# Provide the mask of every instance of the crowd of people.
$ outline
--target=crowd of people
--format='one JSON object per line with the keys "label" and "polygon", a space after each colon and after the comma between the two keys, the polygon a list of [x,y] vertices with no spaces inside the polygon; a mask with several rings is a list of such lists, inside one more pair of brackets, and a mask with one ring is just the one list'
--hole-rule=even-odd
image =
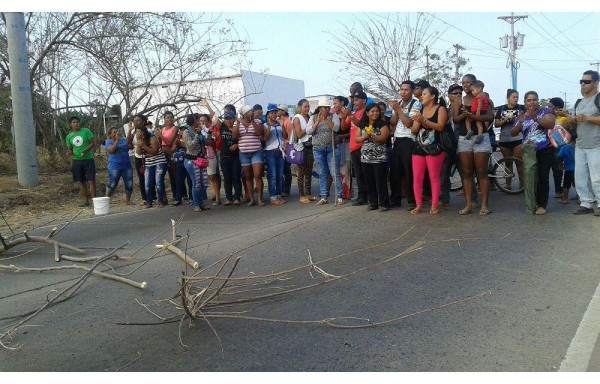
{"label": "crowd of people", "polygon": [[[104,144],[108,155],[108,180],[106,196],[113,195],[120,179],[124,182],[126,204],[132,204],[133,168],[137,172],[143,208],[162,207],[169,203],[164,181],[168,173],[173,205],[179,206],[187,199],[195,211],[210,210],[210,206],[265,205],[263,180],[266,176],[270,205],[284,204],[291,196],[292,166],[296,167],[299,203],[329,204],[331,192],[335,203],[346,203],[340,170],[342,158],[351,159],[351,174],[344,177],[356,188],[351,205],[383,211],[402,206],[403,198],[412,216],[424,212],[424,202],[430,200],[429,215],[438,215],[450,202],[450,168],[456,164],[462,180],[465,204],[458,212],[461,216],[477,211],[483,216],[490,214],[488,161],[497,145],[503,156],[523,159],[515,177],[506,179],[507,186],[523,185],[525,192],[525,212],[542,216],[547,213],[551,169],[554,175],[555,197],[568,204],[569,188],[575,187],[580,206],[574,213],[600,215],[600,116],[599,73],[591,70],[584,73],[580,82],[582,97],[577,101],[571,116],[561,98],[551,98],[547,106],[542,106],[537,91],[524,93],[523,105],[519,104],[519,92],[511,88],[507,91],[505,104],[495,108],[484,88],[485,84],[471,74],[464,75],[460,84],[452,84],[447,91],[447,98],[425,80],[402,81],[398,100],[377,103],[368,97],[360,83],[352,83],[349,97],[338,96],[330,103],[322,99],[313,112],[307,99],[298,100],[296,115],[289,117],[287,105],[268,104],[264,113],[262,106],[243,105],[239,110],[227,104],[219,115],[205,102],[200,103],[210,113],[186,115],[184,124],[176,127],[173,112],[164,112],[162,125],[153,130],[147,116],[135,115],[124,136],[117,127],[110,128]],[[95,142],[92,132],[81,127],[78,117],[71,117],[69,123],[72,131],[67,138],[67,147],[73,159],[73,180],[80,183],[84,207],[96,195],[94,154]],[[556,145],[551,136],[559,124],[569,136],[564,143]],[[318,170],[318,196],[313,195],[312,184],[315,162]],[[498,143],[492,127],[500,128]],[[210,185],[213,196],[209,199],[207,191]]]}

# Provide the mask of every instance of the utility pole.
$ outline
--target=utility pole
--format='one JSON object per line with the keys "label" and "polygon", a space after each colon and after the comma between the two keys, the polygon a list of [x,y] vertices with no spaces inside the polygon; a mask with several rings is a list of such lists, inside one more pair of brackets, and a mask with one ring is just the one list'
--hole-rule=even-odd
{"label": "utility pole", "polygon": [[459,75],[460,76],[459,72],[460,66],[460,59],[459,52],[460,50],[464,50],[465,48],[459,44],[454,44],[453,46],[455,50],[455,73],[453,81],[458,84]]}
{"label": "utility pole", "polygon": [[18,179],[19,184],[25,187],[33,187],[39,185],[36,146],[35,129],[33,120],[31,86],[29,75],[29,64],[26,38],[24,14],[19,12],[4,12],[7,33],[11,88],[13,123]]}
{"label": "utility pole", "polygon": [[597,69],[595,70],[598,72],[600,72],[600,61],[595,62],[589,64],[592,66],[594,66],[595,65]]}
{"label": "utility pole", "polygon": [[507,68],[510,64],[511,71],[512,85],[512,89],[517,89],[517,70],[520,66],[516,59],[516,50],[522,47],[525,35],[518,33],[515,37],[514,28],[514,24],[518,21],[529,17],[527,16],[515,16],[513,11],[510,16],[502,16],[497,19],[501,19],[511,24],[511,36],[506,35],[500,39],[502,48],[509,48],[509,59],[507,64]]}

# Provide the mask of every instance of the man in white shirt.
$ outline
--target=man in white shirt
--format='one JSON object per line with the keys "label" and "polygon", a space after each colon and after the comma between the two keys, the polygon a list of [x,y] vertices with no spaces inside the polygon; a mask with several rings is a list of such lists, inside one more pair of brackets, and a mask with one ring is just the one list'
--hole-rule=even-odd
{"label": "man in white shirt", "polygon": [[410,209],[416,207],[413,188],[412,155],[415,143],[415,135],[412,134],[411,129],[415,113],[421,111],[421,103],[413,95],[415,88],[415,83],[409,80],[402,82],[400,90],[401,101],[391,100],[390,105],[393,112],[390,123],[391,132],[394,136],[394,140],[391,163],[390,178],[390,187],[391,191],[390,200],[390,206],[401,206],[402,190],[402,181],[404,180],[407,201]]}

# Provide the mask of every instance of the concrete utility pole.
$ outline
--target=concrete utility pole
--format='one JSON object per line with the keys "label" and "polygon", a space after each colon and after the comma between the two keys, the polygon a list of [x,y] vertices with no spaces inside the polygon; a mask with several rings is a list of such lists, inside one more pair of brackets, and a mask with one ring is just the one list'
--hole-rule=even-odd
{"label": "concrete utility pole", "polygon": [[525,35],[518,33],[515,37],[514,30],[514,24],[518,21],[522,19],[528,18],[528,16],[515,16],[513,11],[510,16],[502,16],[497,19],[501,19],[511,24],[511,36],[506,35],[502,38],[500,38],[502,48],[509,48],[509,63],[507,63],[507,68],[510,64],[511,71],[512,85],[512,89],[517,90],[517,69],[519,68],[519,64],[516,60],[516,50],[522,47]]}
{"label": "concrete utility pole", "polygon": [[598,72],[600,72],[600,61],[595,62],[589,64],[592,66],[594,66],[595,65],[597,69],[595,70]]}
{"label": "concrete utility pole", "polygon": [[455,50],[455,72],[454,79],[453,79],[455,83],[458,83],[459,76],[460,76],[459,72],[460,66],[460,58],[459,54],[460,50],[465,50],[465,48],[459,44],[454,44],[453,46]]}
{"label": "concrete utility pole", "polygon": [[39,185],[38,174],[35,131],[32,113],[32,100],[29,69],[28,53],[26,39],[24,13],[18,13],[4,12],[6,22],[10,75],[14,134],[18,179],[19,184],[25,187],[33,187]]}

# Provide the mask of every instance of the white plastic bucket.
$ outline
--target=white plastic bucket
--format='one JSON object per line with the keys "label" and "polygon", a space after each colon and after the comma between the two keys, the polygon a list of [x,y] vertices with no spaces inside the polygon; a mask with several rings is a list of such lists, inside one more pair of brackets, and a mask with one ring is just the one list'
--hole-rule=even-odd
{"label": "white plastic bucket", "polygon": [[95,215],[104,215],[109,213],[109,209],[110,199],[109,197],[97,197],[92,199],[93,203],[94,211]]}

